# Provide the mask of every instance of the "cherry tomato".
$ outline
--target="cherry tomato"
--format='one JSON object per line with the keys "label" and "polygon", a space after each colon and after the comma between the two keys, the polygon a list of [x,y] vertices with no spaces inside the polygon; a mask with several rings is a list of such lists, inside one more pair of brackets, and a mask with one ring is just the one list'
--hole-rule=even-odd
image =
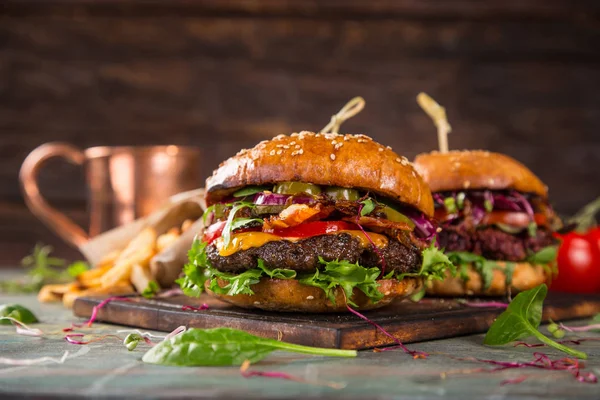
{"label": "cherry tomato", "polygon": [[600,293],[600,229],[596,228],[585,234],[574,232],[561,236],[562,242],[559,248],[557,257],[558,267],[558,277],[551,283],[551,289],[557,291],[576,293]]}
{"label": "cherry tomato", "polygon": [[356,230],[357,226],[351,223],[342,221],[317,221],[313,222],[309,222],[298,225],[297,226],[283,229],[276,229],[268,230],[265,232],[274,234],[283,237],[310,237],[345,230]]}

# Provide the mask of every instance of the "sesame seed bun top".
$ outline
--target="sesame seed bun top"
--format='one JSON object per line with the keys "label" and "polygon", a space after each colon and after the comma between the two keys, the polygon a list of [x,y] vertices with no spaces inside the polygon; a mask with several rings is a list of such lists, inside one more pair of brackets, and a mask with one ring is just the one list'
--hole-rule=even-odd
{"label": "sesame seed bun top", "polygon": [[369,191],[416,208],[428,216],[433,216],[433,200],[427,185],[417,173],[409,161],[365,135],[320,134],[305,131],[288,135],[280,135],[270,140],[261,142],[252,149],[244,150],[220,164],[206,183],[207,205],[214,204],[244,186],[271,184],[288,181],[299,181],[326,186],[339,186]]}
{"label": "sesame seed bun top", "polygon": [[432,152],[418,155],[414,161],[415,168],[428,184],[432,192],[472,189],[483,189],[498,190],[513,189],[520,192],[537,194],[543,198],[547,198],[547,186],[530,170],[522,164],[509,156],[503,154],[480,150],[464,150],[462,151],[451,151],[447,153]]}

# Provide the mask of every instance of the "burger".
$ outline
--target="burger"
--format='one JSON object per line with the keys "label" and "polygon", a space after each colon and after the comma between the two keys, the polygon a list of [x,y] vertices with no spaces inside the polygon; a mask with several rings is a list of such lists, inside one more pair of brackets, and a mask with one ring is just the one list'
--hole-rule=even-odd
{"label": "burger", "polygon": [[300,131],[289,136],[281,135],[247,150],[243,150],[220,165],[206,183],[205,229],[196,239],[189,254],[190,262],[184,267],[184,276],[178,280],[185,294],[197,296],[204,291],[236,306],[276,311],[317,312],[347,311],[347,305],[357,309],[374,309],[420,292],[426,280],[445,277],[445,270],[452,267],[447,259],[432,243],[436,228],[432,221],[434,208],[430,190],[408,161],[365,135],[318,134]]}
{"label": "burger", "polygon": [[453,151],[446,153],[434,152],[417,156],[413,164],[432,190],[435,206],[435,216],[442,228],[437,237],[438,243],[458,270],[457,276],[438,282],[429,282],[428,292],[432,294],[453,296],[472,295],[492,295],[499,296],[532,288],[551,279],[555,273],[556,241],[553,237],[553,228],[559,227],[560,223],[548,202],[548,189],[536,175],[522,164],[506,155],[484,151]]}

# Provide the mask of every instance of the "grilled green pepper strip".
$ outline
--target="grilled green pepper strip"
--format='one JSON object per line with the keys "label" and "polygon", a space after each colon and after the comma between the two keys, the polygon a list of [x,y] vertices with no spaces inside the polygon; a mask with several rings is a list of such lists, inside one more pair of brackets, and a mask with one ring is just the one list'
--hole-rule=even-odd
{"label": "grilled green pepper strip", "polygon": [[335,200],[341,200],[356,201],[360,199],[360,195],[358,191],[354,189],[347,188],[335,186],[330,186],[325,189],[325,193],[330,197]]}
{"label": "grilled green pepper strip", "polygon": [[386,205],[382,207],[384,212],[385,213],[388,220],[394,222],[402,222],[407,223],[412,229],[415,226],[413,221],[409,218],[408,217],[392,208],[392,207]]}
{"label": "grilled green pepper strip", "polygon": [[312,195],[317,195],[321,193],[321,188],[317,185],[301,182],[283,182],[275,185],[274,192],[278,194],[293,195],[302,193],[306,193]]}

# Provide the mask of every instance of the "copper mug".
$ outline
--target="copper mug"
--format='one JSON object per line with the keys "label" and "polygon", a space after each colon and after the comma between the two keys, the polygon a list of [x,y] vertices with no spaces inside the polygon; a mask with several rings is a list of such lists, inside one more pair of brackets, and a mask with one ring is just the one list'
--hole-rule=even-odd
{"label": "copper mug", "polygon": [[[170,145],[166,146],[123,147],[94,147],[82,150],[65,143],[47,143],[38,147],[27,156],[20,170],[20,181],[26,204],[33,213],[67,242],[77,247],[84,245],[90,238],[110,229],[133,221],[138,218],[145,216],[167,203],[170,196],[201,187],[200,152],[197,148]],[[45,161],[53,157],[62,157],[74,164],[84,166],[88,186],[89,234],[64,214],[50,206],[40,193],[37,182],[38,173]]]}

